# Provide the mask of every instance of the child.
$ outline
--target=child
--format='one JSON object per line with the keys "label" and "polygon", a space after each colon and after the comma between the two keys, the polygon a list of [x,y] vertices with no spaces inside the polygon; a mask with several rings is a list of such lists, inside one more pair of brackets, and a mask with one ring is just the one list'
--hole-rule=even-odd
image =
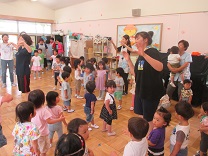
{"label": "child", "polygon": [[[2,119],[0,115],[0,148],[7,144],[7,140],[5,136],[3,135],[2,124],[1,126]],[[12,101],[13,99],[12,95],[11,95],[7,93],[3,96],[0,96],[0,107],[3,103]]]}
{"label": "child", "polygon": [[70,73],[66,72],[63,72],[62,75],[63,80],[62,85],[61,93],[63,102],[64,102],[64,105],[63,110],[66,111],[66,109],[68,113],[71,113],[75,111],[76,110],[71,109],[71,89],[69,84],[68,81],[70,77]]}
{"label": "child", "polygon": [[100,118],[103,119],[103,127],[102,131],[105,132],[107,131],[108,132],[108,136],[113,136],[117,134],[114,132],[112,132],[112,121],[113,119],[117,119],[117,113],[116,106],[114,98],[114,94],[116,86],[115,82],[113,80],[109,80],[108,82],[107,80],[106,87],[107,91],[103,107],[102,107],[100,115]]}
{"label": "child", "polygon": [[79,99],[84,98],[80,96],[81,84],[82,79],[83,79],[81,76],[82,71],[81,68],[80,63],[81,63],[80,59],[76,59],[74,62],[75,74],[75,97]]}
{"label": "child", "polygon": [[94,77],[95,78],[93,74],[92,73],[94,70],[94,68],[92,64],[88,63],[89,64],[86,64],[84,75],[83,79],[84,83],[85,94],[86,92],[86,86],[87,82],[92,81],[94,81]]}
{"label": "child", "polygon": [[97,69],[97,63],[96,58],[91,58],[90,61],[94,68],[95,69]]}
{"label": "child", "polygon": [[124,72],[123,68],[120,67],[116,69],[116,77],[114,81],[115,81],[116,85],[116,90],[114,94],[115,97],[118,101],[119,99],[119,104],[117,108],[119,111],[122,107],[122,98],[123,90],[124,82],[123,78]]}
{"label": "child", "polygon": [[[84,138],[85,142],[89,137],[88,124],[85,120],[78,118],[76,118],[74,119],[69,122],[67,127],[68,133],[75,133],[80,135]],[[85,151],[83,156],[94,156],[93,152],[85,145]]]}
{"label": "child", "polygon": [[56,62],[56,56],[58,55],[58,51],[59,50],[55,49],[53,50],[53,54],[50,58],[51,61],[52,59],[52,79],[54,76],[54,72],[53,67],[54,69],[54,65]]}
{"label": "child", "polygon": [[[55,90],[57,89],[58,78],[57,78],[59,75],[61,68],[62,64],[61,66],[60,60],[61,56],[59,55],[57,55],[56,58],[56,63],[53,64],[54,77],[55,81],[55,87],[52,89]],[[61,84],[60,85],[61,87]]]}
{"label": "child", "polygon": [[192,81],[188,79],[185,79],[183,82],[183,87],[181,91],[181,94],[179,102],[180,101],[185,101],[189,103],[190,104],[191,104],[193,93],[191,89]]}
{"label": "child", "polygon": [[171,116],[170,112],[168,112],[165,108],[161,107],[155,112],[153,119],[153,123],[154,127],[152,131],[150,133],[148,137],[148,146],[149,144],[148,151],[148,156],[164,156],[164,150],[165,132],[165,127],[169,126],[169,124],[171,120]]}
{"label": "child", "polygon": [[187,156],[188,154],[188,148],[190,132],[190,125],[188,120],[192,117],[194,116],[194,111],[189,103],[185,102],[180,102],[175,105],[175,114],[176,118],[179,122],[179,124],[174,128],[170,137],[170,156],[177,156],[175,155],[182,156]]}
{"label": "child", "polygon": [[35,115],[35,110],[34,105],[32,102],[26,101],[28,102],[23,102],[17,105],[16,108],[16,120],[17,122],[13,130],[12,134],[14,137],[14,146],[13,153],[15,156],[18,155],[18,156],[21,155],[39,156],[40,154],[40,152],[38,148],[38,140],[40,136],[39,130],[35,124],[31,122],[31,120]]}
{"label": "child", "polygon": [[65,119],[63,116],[58,117],[60,118],[55,119],[51,119],[52,116],[50,112],[44,107],[45,97],[45,96],[42,90],[37,89],[30,92],[28,96],[28,101],[30,101],[33,103],[34,103],[36,111],[36,116],[31,119],[33,120],[31,120],[38,128],[40,133],[40,137],[38,140],[38,147],[40,151],[41,155],[42,156],[46,156],[46,154],[50,146],[49,137],[49,131],[47,123],[48,124],[53,124],[61,121]]}
{"label": "child", "polygon": [[84,106],[84,111],[86,115],[86,120],[89,124],[91,121],[91,125],[92,126],[87,129],[90,131],[93,129],[91,127],[92,127],[97,129],[98,128],[100,127],[94,123],[94,119],[95,103],[97,101],[96,97],[93,93],[95,89],[96,86],[94,81],[89,81],[86,85],[86,89],[88,93],[86,93],[84,97],[85,97],[86,101],[85,108]]}
{"label": "child", "polygon": [[[51,119],[57,119],[62,116],[63,116],[63,112],[61,107],[58,105],[57,104],[59,103],[60,99],[59,100],[59,95],[58,93],[53,91],[49,91],[46,96],[47,105],[46,109],[50,112],[52,116]],[[50,147],[52,146],[53,136],[56,131],[58,135],[58,138],[60,138],[63,133],[63,130],[62,123],[63,122],[66,127],[67,125],[65,118],[62,122],[60,122],[62,121],[52,124],[48,124],[49,132],[50,143]]]}
{"label": "child", "polygon": [[96,87],[99,91],[99,97],[98,95],[97,100],[103,100],[105,92],[106,75],[106,70],[104,61],[100,61],[98,64],[97,73],[96,83]]}
{"label": "child", "polygon": [[131,83],[132,87],[130,91],[129,91],[132,95],[132,100],[130,110],[133,111],[134,110],[134,106],[135,92],[136,84],[135,80],[135,76],[133,75],[131,75]]}
{"label": "child", "polygon": [[41,59],[40,61],[40,65],[42,69],[42,73],[45,73],[43,72],[44,66],[44,57],[45,57],[43,53],[42,54],[42,49],[40,47],[38,50],[39,55]]}
{"label": "child", "polygon": [[198,117],[201,117],[200,124],[201,122],[199,130],[201,133],[200,149],[199,153],[198,151],[197,154],[194,156],[207,156],[208,144],[208,102],[203,102],[201,108],[200,113]]}
{"label": "child", "polygon": [[81,62],[80,65],[83,72],[85,68],[85,64],[84,60],[85,60],[84,56],[81,56],[80,59]]}
{"label": "child", "polygon": [[65,134],[60,137],[58,141],[56,147],[55,152],[55,156],[84,156],[85,146],[85,141],[82,136],[78,135],[80,134],[72,133],[67,133],[69,134]]}
{"label": "child", "polygon": [[158,109],[161,107],[163,107],[167,109],[169,106],[170,108],[171,102],[170,104],[170,99],[168,95],[169,94],[165,94],[160,100],[158,107]]}
{"label": "child", "polygon": [[38,55],[38,51],[36,50],[34,50],[34,55],[31,60],[33,62],[32,69],[30,70],[34,71],[34,79],[36,79],[36,73],[38,73],[38,77],[40,80],[41,76],[40,78],[40,72],[42,69],[40,65],[40,62],[42,58],[39,56]]}
{"label": "child", "polygon": [[[179,48],[177,46],[173,46],[172,48],[171,46],[170,53],[168,56],[168,62],[171,66],[173,68],[179,68],[180,66],[180,61]],[[175,73],[171,72],[170,75],[170,84],[172,87],[176,87],[174,83],[174,79]],[[183,85],[184,76],[183,72],[180,73],[181,78],[181,82]]]}

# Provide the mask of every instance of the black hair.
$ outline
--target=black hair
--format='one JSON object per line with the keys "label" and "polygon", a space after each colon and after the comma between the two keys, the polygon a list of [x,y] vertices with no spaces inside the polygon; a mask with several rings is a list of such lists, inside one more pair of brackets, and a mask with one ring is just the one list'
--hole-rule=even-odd
{"label": "black hair", "polygon": [[18,122],[25,123],[23,122],[28,122],[29,120],[29,118],[31,114],[33,115],[35,114],[34,110],[35,111],[34,105],[33,103],[29,101],[24,101],[26,102],[22,102],[17,105],[15,110],[16,114],[16,121]]}
{"label": "black hair", "polygon": [[82,125],[87,125],[88,123],[84,120],[80,118],[76,118],[72,119],[68,124],[67,127],[68,133],[78,133],[79,127]]}
{"label": "black hair", "polygon": [[61,75],[64,80],[70,76],[70,73],[64,71]]}
{"label": "black hair", "polygon": [[38,53],[38,49],[37,51],[35,48],[34,53]]}
{"label": "black hair", "polygon": [[67,72],[71,74],[72,70],[71,67],[67,66],[66,65],[63,69],[64,72]]}
{"label": "black hair", "polygon": [[57,55],[56,58],[61,59],[61,56],[59,55]]}
{"label": "black hair", "polygon": [[170,48],[170,52],[172,52],[172,54],[178,54],[179,52],[179,48],[177,46],[173,46]]}
{"label": "black hair", "polygon": [[128,131],[132,134],[134,138],[140,140],[146,136],[149,128],[149,123],[144,119],[140,117],[133,117],[129,119],[128,122]]}
{"label": "black hair", "polygon": [[163,107],[160,107],[156,112],[162,117],[163,117],[164,121],[167,123],[164,127],[170,126],[169,125],[169,124],[171,120],[171,114],[168,110]]}
{"label": "black hair", "polygon": [[135,35],[135,38],[139,38],[137,37],[140,36],[144,39],[147,39],[148,41],[148,45],[151,45],[152,43],[152,38],[150,34],[144,31],[140,32]]}
{"label": "black hair", "polygon": [[178,44],[182,43],[184,46],[185,50],[187,50],[189,46],[189,45],[188,41],[184,40],[180,40],[178,43]]}
{"label": "black hair", "polygon": [[42,51],[41,47],[40,49],[39,47],[38,50]]}
{"label": "black hair", "polygon": [[54,41],[54,38],[52,37],[49,39]]}
{"label": "black hair", "polygon": [[205,113],[206,111],[208,114],[208,102],[204,102],[203,104],[202,102],[202,107]]}
{"label": "black hair", "polygon": [[124,76],[124,72],[123,68],[119,67],[116,69],[116,71],[122,78]]}
{"label": "black hair", "polygon": [[64,57],[64,62],[67,67],[70,62],[70,58],[68,57]]}
{"label": "black hair", "polygon": [[80,60],[84,61],[85,57],[84,59],[84,56],[80,56]]}
{"label": "black hair", "polygon": [[111,80],[108,80],[106,83],[106,88],[107,88],[111,87],[116,88],[116,84],[115,81]]}
{"label": "black hair", "polygon": [[191,104],[188,103],[184,101],[180,101],[182,102],[178,102],[175,106],[175,110],[177,114],[182,116],[185,120],[189,120],[190,118],[194,116],[194,111],[191,105]]}
{"label": "black hair", "polygon": [[154,33],[153,31],[148,31],[148,35],[149,34],[151,38],[153,37]]}
{"label": "black hair", "polygon": [[47,39],[46,42],[46,44],[50,44],[50,40]]}
{"label": "black hair", "polygon": [[54,49],[52,50],[58,53],[58,50],[56,49]]}
{"label": "black hair", "polygon": [[95,70],[93,66],[93,64],[89,63],[87,63],[85,67],[85,69],[88,68],[91,72]]}
{"label": "black hair", "polygon": [[58,38],[55,40],[61,42],[61,38]]}
{"label": "black hair", "polygon": [[190,83],[188,84],[192,84],[192,80],[188,79],[185,79],[183,82],[183,84]]}
{"label": "black hair", "polygon": [[10,37],[9,36],[8,34],[7,34],[2,34],[2,40],[4,36]]}
{"label": "black hair", "polygon": [[131,47],[130,39],[129,35],[124,35],[123,38],[125,38],[127,40],[127,44],[126,45],[130,47]]}
{"label": "black hair", "polygon": [[49,91],[46,96],[47,106],[50,108],[54,108],[52,107],[56,106],[56,99],[59,95],[57,92],[53,91]]}
{"label": "black hair", "polygon": [[102,61],[104,61],[106,65],[108,62],[108,58],[104,57],[103,59],[102,57]]}
{"label": "black hair", "polygon": [[30,45],[28,46],[32,45],[33,41],[32,41],[31,37],[24,32],[21,32],[20,35],[25,41],[27,45]]}
{"label": "black hair", "polygon": [[40,108],[43,104],[44,106],[45,99],[45,95],[43,91],[39,89],[37,89],[32,91],[31,91],[28,96],[28,101],[32,101],[30,102],[34,103],[36,109]]}
{"label": "black hair", "polygon": [[96,85],[94,81],[88,81],[86,85],[86,89],[91,95],[93,93],[96,87]]}
{"label": "black hair", "polygon": [[92,58],[90,59],[91,63],[97,63],[96,58]]}
{"label": "black hair", "polygon": [[45,39],[41,38],[40,37],[39,42],[42,41],[44,42],[44,40]]}
{"label": "black hair", "polygon": [[83,156],[85,151],[85,147],[86,147],[84,138],[81,135],[73,133],[68,133],[70,134],[63,134],[59,139],[56,145],[55,154],[55,156]]}
{"label": "black hair", "polygon": [[107,69],[106,68],[105,63],[104,61],[99,61],[98,64],[97,69],[100,70],[99,68],[99,64],[102,64],[103,66],[103,70]]}
{"label": "black hair", "polygon": [[65,57],[63,56],[61,56],[60,61],[61,61],[65,63]]}
{"label": "black hair", "polygon": [[81,60],[80,59],[76,59],[75,61],[74,59],[74,68],[77,69],[79,64],[81,63]]}

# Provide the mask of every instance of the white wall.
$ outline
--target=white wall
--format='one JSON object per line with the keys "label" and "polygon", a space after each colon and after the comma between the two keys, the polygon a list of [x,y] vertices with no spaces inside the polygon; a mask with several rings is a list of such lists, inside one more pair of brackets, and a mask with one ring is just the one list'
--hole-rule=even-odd
{"label": "white wall", "polygon": [[34,18],[43,19],[54,20],[55,14],[54,10],[48,8],[38,4],[39,3],[28,1],[23,0],[13,1],[15,2],[4,3],[0,2],[0,15],[16,16],[23,17]]}
{"label": "white wall", "polygon": [[141,16],[159,15],[164,14],[182,13],[208,11],[208,1],[206,0],[156,0],[102,0],[92,0],[94,1],[90,1],[76,5],[57,10],[55,12],[55,18],[57,22],[58,23],[71,22],[82,21],[95,20],[106,19],[119,18],[132,17],[132,9],[135,9],[140,8],[141,10]]}

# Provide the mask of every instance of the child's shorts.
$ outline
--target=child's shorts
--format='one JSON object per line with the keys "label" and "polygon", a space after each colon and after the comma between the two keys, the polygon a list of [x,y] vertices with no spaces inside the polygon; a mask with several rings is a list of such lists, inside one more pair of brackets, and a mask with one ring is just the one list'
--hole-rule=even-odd
{"label": "child's shorts", "polygon": [[64,106],[70,106],[71,104],[71,98],[70,100],[64,101]]}
{"label": "child's shorts", "polygon": [[7,144],[7,140],[5,136],[3,135],[2,126],[0,124],[0,148]]}
{"label": "child's shorts", "polygon": [[88,123],[92,121],[94,119],[94,115],[89,113],[91,113],[91,108],[85,106],[84,109],[84,111],[86,115],[86,120]]}
{"label": "child's shorts", "polygon": [[48,149],[49,151],[50,145],[49,136],[47,135],[45,136],[40,136],[38,140],[38,146],[41,154],[42,153],[47,153]]}
{"label": "child's shorts", "polygon": [[75,86],[76,90],[80,91],[81,89],[81,80],[75,80]]}
{"label": "child's shorts", "polygon": [[123,92],[121,91],[116,91],[114,94],[115,98],[118,100],[122,100],[122,96]]}

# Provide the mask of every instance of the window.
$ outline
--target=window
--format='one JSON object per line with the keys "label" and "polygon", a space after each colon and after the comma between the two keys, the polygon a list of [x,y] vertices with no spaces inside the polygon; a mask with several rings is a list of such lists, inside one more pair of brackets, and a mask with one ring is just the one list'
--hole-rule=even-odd
{"label": "window", "polygon": [[29,33],[34,34],[51,34],[51,24],[46,23],[42,23],[26,22],[19,22],[19,32],[25,31],[26,33],[31,34]]}
{"label": "window", "polygon": [[[9,42],[13,42],[13,43],[17,44],[18,39],[17,35],[9,35]],[[4,42],[2,40],[2,35],[0,35],[0,43]]]}
{"label": "window", "polygon": [[17,28],[17,21],[5,20],[0,20],[0,32],[6,32],[4,33],[8,32],[13,33],[18,33]]}

